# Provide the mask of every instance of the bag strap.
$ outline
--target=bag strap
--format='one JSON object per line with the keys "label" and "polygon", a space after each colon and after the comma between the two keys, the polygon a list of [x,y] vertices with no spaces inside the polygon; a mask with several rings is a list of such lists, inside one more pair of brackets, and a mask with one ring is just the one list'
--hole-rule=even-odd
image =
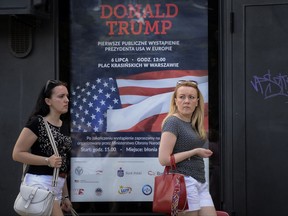
{"label": "bag strap", "polygon": [[28,165],[23,163],[23,166],[22,171],[23,169],[22,173],[21,182],[23,182],[26,171],[27,167],[27,166]]}
{"label": "bag strap", "polygon": [[176,168],[176,166],[174,154],[172,154],[171,153],[170,158],[171,169],[175,170]]}
{"label": "bag strap", "polygon": [[[53,149],[55,155],[58,156],[59,156],[58,150],[56,145],[55,142],[52,132],[49,126],[47,121],[42,117],[45,125],[48,136]],[[52,187],[56,187],[58,180],[59,172],[59,168],[54,168],[53,172]]]}
{"label": "bag strap", "polygon": [[[50,128],[46,120],[42,117],[42,118],[44,122],[47,133],[55,155],[58,156],[59,156],[58,150],[53,136]],[[52,183],[52,187],[56,187],[57,185],[59,173],[59,168],[54,168],[53,173]],[[26,170],[28,166],[27,164],[23,164],[23,169],[22,173],[21,182],[23,182],[26,171]]]}
{"label": "bag strap", "polygon": [[177,216],[178,214],[178,207],[180,196],[180,181],[179,177],[180,179],[179,175],[176,179],[176,180],[173,193],[172,198],[171,212],[171,216]]}
{"label": "bag strap", "polygon": [[79,216],[75,209],[73,208],[71,208],[71,215],[74,216]]}
{"label": "bag strap", "polygon": [[170,166],[165,166],[164,173],[164,174],[168,174],[170,170],[170,169],[175,170],[176,168],[175,158],[173,154],[171,154],[170,157]]}
{"label": "bag strap", "polygon": [[38,188],[39,187],[33,187],[33,189],[30,194],[26,203],[24,206],[25,209],[28,208],[33,199],[37,192]]}
{"label": "bag strap", "polygon": [[[178,207],[180,196],[180,181],[178,176],[176,179],[176,180],[172,197],[171,214],[171,216],[177,216],[178,214]],[[174,154],[172,154],[171,156],[170,154],[170,159],[171,169],[174,170],[176,169],[176,166]]]}

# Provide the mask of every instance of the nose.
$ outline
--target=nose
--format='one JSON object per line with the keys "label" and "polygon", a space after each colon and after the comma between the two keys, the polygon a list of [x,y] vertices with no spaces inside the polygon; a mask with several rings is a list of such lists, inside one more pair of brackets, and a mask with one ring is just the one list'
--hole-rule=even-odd
{"label": "nose", "polygon": [[190,102],[190,101],[189,97],[185,97],[184,101],[185,103]]}

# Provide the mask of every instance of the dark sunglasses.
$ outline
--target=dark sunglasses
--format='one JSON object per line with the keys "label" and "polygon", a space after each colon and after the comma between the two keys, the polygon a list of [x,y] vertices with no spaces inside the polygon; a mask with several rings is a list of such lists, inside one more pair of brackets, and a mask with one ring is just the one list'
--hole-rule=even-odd
{"label": "dark sunglasses", "polygon": [[194,80],[179,80],[178,82],[177,80],[177,85],[180,85],[184,83],[191,83],[197,86],[198,84],[198,82]]}

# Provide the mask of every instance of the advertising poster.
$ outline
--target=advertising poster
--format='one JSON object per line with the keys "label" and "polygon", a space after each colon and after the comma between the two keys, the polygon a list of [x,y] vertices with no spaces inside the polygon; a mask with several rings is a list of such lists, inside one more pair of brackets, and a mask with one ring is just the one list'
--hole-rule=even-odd
{"label": "advertising poster", "polygon": [[208,122],[207,116],[208,104],[208,39],[207,2],[203,0],[194,1],[172,0],[145,0],[141,1],[125,0],[85,0],[70,2],[71,80],[70,98],[71,108],[71,134],[73,141],[73,145],[71,165],[71,197],[73,202],[144,202],[153,200],[154,177],[161,174],[164,169],[158,162],[158,149],[161,132],[161,124],[168,111],[172,93],[178,80],[196,80],[204,96],[206,108],[205,119],[206,129]]}

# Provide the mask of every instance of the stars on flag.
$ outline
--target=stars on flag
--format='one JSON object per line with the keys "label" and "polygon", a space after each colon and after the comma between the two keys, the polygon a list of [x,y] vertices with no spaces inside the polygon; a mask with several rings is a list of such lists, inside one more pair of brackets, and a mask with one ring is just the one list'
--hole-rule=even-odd
{"label": "stars on flag", "polygon": [[112,109],[117,109],[121,108],[121,104],[118,90],[116,81],[112,78],[97,78],[96,80],[89,82],[84,83],[79,85],[71,86],[71,99],[70,103],[71,109],[71,132],[105,132],[107,125],[107,110]]}

